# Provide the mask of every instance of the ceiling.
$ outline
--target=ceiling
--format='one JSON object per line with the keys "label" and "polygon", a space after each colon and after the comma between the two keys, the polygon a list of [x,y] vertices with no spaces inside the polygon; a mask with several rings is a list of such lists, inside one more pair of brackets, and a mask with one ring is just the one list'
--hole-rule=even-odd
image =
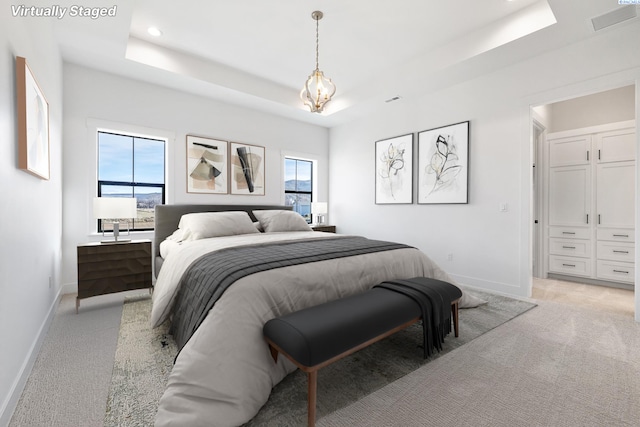
{"label": "ceiling", "polygon": [[[590,18],[621,7],[613,0],[404,0],[397,2],[374,0],[281,0],[274,2],[259,0],[193,0],[185,3],[172,0],[135,0],[117,3],[116,16],[96,19],[72,18],[57,20],[53,25],[65,61],[125,76],[326,127],[336,126],[380,108],[388,108],[387,100],[400,96],[398,102],[490,72],[524,59],[595,35]],[[310,113],[299,99],[299,92],[305,80],[315,67],[315,21],[310,17],[313,10],[321,10],[325,17],[319,22],[320,68],[337,85],[337,92],[322,114]],[[87,0],[82,4],[88,7],[112,6],[113,2]],[[155,38],[147,33],[148,26],[156,26],[164,33]]]}

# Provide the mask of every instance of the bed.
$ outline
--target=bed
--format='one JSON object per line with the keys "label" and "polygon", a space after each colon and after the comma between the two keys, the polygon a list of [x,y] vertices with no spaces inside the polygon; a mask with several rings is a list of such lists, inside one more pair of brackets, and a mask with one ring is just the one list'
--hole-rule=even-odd
{"label": "bed", "polygon": [[[284,357],[274,363],[262,334],[262,327],[267,320],[307,307],[364,291],[385,280],[422,276],[452,282],[451,278],[422,252],[414,248],[394,243],[373,241],[361,237],[315,232],[288,206],[257,205],[165,205],[156,207],[154,254],[154,268],[157,278],[153,295],[151,322],[154,327],[169,321],[180,349],[156,414],[156,426],[236,426],[248,422],[267,400],[272,388],[296,367]],[[208,295],[209,282],[225,276]],[[460,307],[472,306],[474,302],[464,295]],[[233,274],[223,275],[221,270],[233,268]]]}

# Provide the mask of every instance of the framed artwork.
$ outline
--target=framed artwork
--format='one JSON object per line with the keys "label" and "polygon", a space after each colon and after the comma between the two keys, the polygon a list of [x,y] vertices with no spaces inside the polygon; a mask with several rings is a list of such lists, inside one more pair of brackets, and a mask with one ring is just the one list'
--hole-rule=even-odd
{"label": "framed artwork", "polygon": [[187,135],[186,139],[187,149],[187,192],[194,193],[229,194],[228,144],[228,142],[214,139],[191,135]]}
{"label": "framed artwork", "polygon": [[424,131],[418,133],[418,204],[436,204],[453,203],[463,204],[468,203],[468,181],[469,121]]}
{"label": "framed artwork", "polygon": [[265,148],[260,146],[232,142],[230,143],[231,175],[231,194],[252,195],[265,195]]}
{"label": "framed artwork", "polygon": [[16,57],[17,108],[18,112],[18,158],[19,168],[47,181],[50,177],[49,114],[49,105],[25,59],[21,57]]}
{"label": "framed artwork", "polygon": [[375,183],[375,204],[413,204],[413,134],[409,134],[383,140],[376,141],[375,146],[375,166],[376,170]]}

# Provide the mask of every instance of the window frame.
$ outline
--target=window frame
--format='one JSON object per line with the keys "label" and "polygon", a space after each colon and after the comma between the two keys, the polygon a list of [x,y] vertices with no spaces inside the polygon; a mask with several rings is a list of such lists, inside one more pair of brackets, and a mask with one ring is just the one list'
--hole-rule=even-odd
{"label": "window frame", "polygon": [[[161,204],[167,204],[168,168],[168,156],[169,138],[165,136],[159,136],[139,133],[126,130],[121,130],[107,129],[100,127],[96,127],[95,131],[96,171],[97,197],[102,197],[102,186],[119,186],[132,189],[135,195],[135,187],[152,187],[161,189]],[[134,139],[137,138],[156,141],[163,143],[163,179],[164,183],[152,183],[132,181],[133,182],[123,181],[100,180],[100,161],[99,157],[100,153],[100,133],[126,137]],[[129,232],[146,232],[153,231],[154,227],[135,228],[135,220],[134,218]],[[101,219],[97,219],[97,233],[103,233],[110,230],[103,230]],[[132,160],[132,167],[135,171],[135,144],[132,144],[133,155]]]}
{"label": "window frame", "polygon": [[[283,182],[284,188],[285,204],[286,206],[286,197],[288,194],[301,195],[310,195],[310,206],[309,217],[306,222],[310,224],[313,223],[313,213],[311,210],[311,204],[314,200],[315,170],[315,161],[310,159],[302,158],[296,156],[290,155],[284,155],[284,166],[285,174]],[[296,181],[298,177],[297,168],[297,162],[304,162],[309,163],[310,167],[310,191],[287,190],[286,185],[286,166],[287,160],[292,160],[296,161]]]}

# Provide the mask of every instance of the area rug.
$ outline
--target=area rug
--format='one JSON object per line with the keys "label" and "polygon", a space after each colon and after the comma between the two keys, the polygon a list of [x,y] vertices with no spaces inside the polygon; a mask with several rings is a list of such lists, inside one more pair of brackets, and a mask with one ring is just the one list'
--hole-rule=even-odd
{"label": "area rug", "polygon": [[[422,339],[421,325],[416,324],[329,366],[318,371],[317,414],[318,419],[350,404],[417,369],[421,366],[469,342],[477,337],[535,307],[534,303],[476,291],[464,290],[488,302],[478,308],[459,310],[460,337],[456,338],[451,334],[446,337],[442,351],[424,360],[422,349],[418,347]],[[159,400],[164,390],[177,349],[165,325],[153,330],[149,328],[150,298],[125,301],[105,419],[105,427],[128,426],[152,426]],[[297,426],[306,424],[307,398],[307,375],[297,370],[275,387],[268,401],[256,416],[245,426],[250,427],[265,426]]]}

